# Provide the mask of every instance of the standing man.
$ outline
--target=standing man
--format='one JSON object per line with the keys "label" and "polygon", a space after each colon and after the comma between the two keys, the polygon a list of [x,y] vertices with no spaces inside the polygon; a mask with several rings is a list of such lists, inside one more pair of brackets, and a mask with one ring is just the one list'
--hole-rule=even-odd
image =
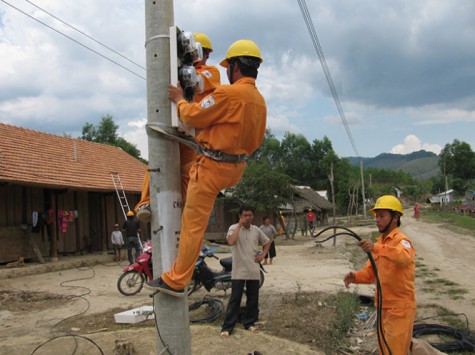
{"label": "standing man", "polygon": [[242,177],[246,164],[245,159],[249,156],[262,144],[266,126],[266,103],[255,84],[259,67],[262,61],[259,49],[255,43],[249,40],[239,40],[229,47],[226,57],[220,64],[227,69],[227,75],[231,85],[221,85],[211,94],[198,103],[190,103],[185,100],[180,86],[169,85],[169,99],[176,104],[179,118],[186,124],[199,130],[196,139],[200,146],[201,151],[191,168],[186,200],[182,215],[182,226],[179,243],[178,255],[171,269],[163,273],[159,279],[151,281],[147,284],[164,293],[174,296],[182,297],[186,286],[190,281],[202,244],[204,236],[216,197],[221,190],[234,186]]}
{"label": "standing man", "polygon": [[111,240],[114,250],[115,258],[114,256],[114,261],[118,262],[122,261],[122,247],[124,244],[123,236],[121,231],[120,230],[119,224],[115,223],[117,224],[114,224],[114,229],[112,233],[111,234]]}
{"label": "standing man", "polygon": [[[385,195],[378,199],[373,209],[368,211],[374,213],[377,227],[381,235],[374,244],[371,240],[363,240],[358,243],[364,252],[373,253],[374,259],[381,285],[382,295],[382,311],[381,318],[384,337],[393,355],[404,355],[408,353],[411,341],[416,310],[414,279],[415,261],[415,250],[410,239],[399,230],[400,219],[403,214],[402,204],[395,196]],[[362,271],[348,273],[344,278],[346,288],[352,283],[359,284],[363,283],[368,284],[375,282],[375,271],[368,260]],[[383,349],[379,348],[380,354],[389,354],[382,340]],[[375,294],[375,307],[377,307],[378,294]]]}
{"label": "standing man", "polygon": [[310,232],[310,235],[313,236],[313,231],[315,227],[315,220],[316,218],[314,212],[311,210],[313,209],[309,209],[307,213],[307,219]]}
{"label": "standing man", "polygon": [[[271,244],[269,238],[263,233],[261,229],[252,224],[253,218],[253,207],[244,205],[239,209],[239,222],[230,227],[227,234],[227,243],[232,246],[232,257],[233,261],[232,276],[232,291],[227,308],[225,317],[221,333],[221,337],[228,337],[233,330],[239,316],[241,301],[245,286],[246,302],[245,312],[241,321],[245,329],[254,332],[259,331],[255,324],[258,319],[259,284],[260,280],[260,263],[266,256]],[[262,252],[257,251],[259,245],[263,246]]]}
{"label": "standing man", "polygon": [[275,228],[271,223],[270,217],[266,216],[263,219],[263,224],[259,227],[269,239],[271,243],[269,250],[269,251],[266,255],[264,261],[264,265],[268,264],[272,265],[273,258],[276,257],[275,238],[277,234],[277,232]]}
{"label": "standing man", "polygon": [[135,248],[135,258],[137,258],[141,251],[141,247],[138,236],[140,232],[140,225],[138,221],[134,219],[134,212],[130,210],[127,214],[127,218],[124,222],[122,228],[124,231],[126,238],[126,242],[128,257],[129,264],[134,264],[135,260],[132,253],[132,248]]}
{"label": "standing man", "polygon": [[[195,93],[193,100],[195,102],[199,102],[205,97],[213,92],[220,84],[220,71],[214,66],[210,66],[206,64],[211,52],[213,52],[212,44],[208,36],[203,33],[194,33],[194,40],[202,45],[203,51],[203,57],[201,61],[194,63],[195,70],[202,84],[202,90]],[[179,144],[180,154],[180,164],[181,188],[183,204],[185,204],[190,168],[196,158],[196,154],[193,149],[183,144]],[[144,223],[149,223],[151,218],[150,201],[150,180],[149,171],[147,170],[144,177],[142,188],[141,198],[135,207],[138,220]]]}

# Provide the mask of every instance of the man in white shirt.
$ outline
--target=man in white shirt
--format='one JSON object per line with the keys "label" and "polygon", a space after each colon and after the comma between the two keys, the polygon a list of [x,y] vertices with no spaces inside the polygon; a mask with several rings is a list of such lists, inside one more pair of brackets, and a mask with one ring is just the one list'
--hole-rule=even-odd
{"label": "man in white shirt", "polygon": [[[256,226],[251,224],[254,216],[252,206],[241,206],[239,213],[239,222],[230,227],[227,234],[227,243],[232,246],[232,256],[233,260],[232,277],[232,293],[227,308],[224,322],[222,328],[221,337],[228,337],[233,330],[236,323],[239,317],[241,301],[245,286],[246,300],[245,312],[242,317],[241,321],[245,329],[255,332],[259,331],[255,325],[258,318],[259,283],[260,277],[260,262],[263,261],[270,247],[271,242],[267,236]],[[262,252],[257,248],[262,245]]]}

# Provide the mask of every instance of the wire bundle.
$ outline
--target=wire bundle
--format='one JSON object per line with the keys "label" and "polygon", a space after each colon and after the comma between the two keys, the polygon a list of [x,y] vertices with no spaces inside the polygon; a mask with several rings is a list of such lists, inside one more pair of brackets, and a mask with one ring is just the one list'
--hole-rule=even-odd
{"label": "wire bundle", "polygon": [[218,299],[210,297],[206,295],[201,300],[194,303],[189,306],[189,311],[193,311],[199,309],[202,305],[207,304],[209,310],[208,314],[203,317],[195,319],[190,319],[190,323],[194,324],[198,324],[210,322],[210,323],[215,321],[219,318],[222,313],[224,309],[223,302]]}
{"label": "wire bundle", "polygon": [[441,343],[430,343],[430,345],[442,352],[467,351],[475,352],[475,337],[468,331],[454,328],[449,326],[433,324],[415,324],[413,330],[413,337],[418,338],[423,335],[435,334],[436,335],[444,335],[452,338],[455,340]]}

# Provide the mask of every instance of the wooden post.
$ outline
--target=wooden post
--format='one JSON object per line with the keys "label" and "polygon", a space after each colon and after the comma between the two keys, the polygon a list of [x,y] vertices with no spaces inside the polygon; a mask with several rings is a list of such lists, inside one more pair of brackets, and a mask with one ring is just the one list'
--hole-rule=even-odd
{"label": "wooden post", "polygon": [[[181,226],[181,214],[182,204],[180,180],[179,150],[178,143],[162,138],[148,129],[149,166],[150,174],[150,204],[152,212],[151,224],[153,253],[153,273],[155,278],[159,277],[163,271],[168,271],[172,266],[177,254],[179,234]],[[145,1],[146,32],[147,100],[147,122],[157,122],[167,125],[171,125],[171,108],[167,90],[170,83],[170,46],[169,29],[173,24],[173,0]],[[154,297],[154,310],[157,327],[157,353],[191,355],[191,346],[187,297],[177,297],[156,293]]]}

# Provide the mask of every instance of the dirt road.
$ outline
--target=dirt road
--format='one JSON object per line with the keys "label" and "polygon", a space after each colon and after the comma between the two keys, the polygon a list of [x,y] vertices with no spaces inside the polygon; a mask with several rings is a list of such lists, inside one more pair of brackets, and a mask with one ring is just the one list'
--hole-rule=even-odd
{"label": "dirt road", "polygon": [[[127,309],[150,304],[149,292],[145,290],[133,297],[126,297],[117,292],[116,283],[122,269],[114,263],[88,268],[80,268],[1,280],[0,293],[0,323],[2,327],[0,334],[0,354],[30,354],[36,346],[52,337],[52,331],[67,318],[78,314],[93,315],[117,308]],[[426,304],[437,304],[457,313],[462,312],[467,315],[471,324],[475,324],[475,288],[471,280],[475,280],[475,238],[444,229],[437,225],[426,223],[404,216],[402,230],[412,238],[417,252],[417,300],[420,307]],[[273,266],[268,266],[265,284],[261,291],[262,319],[273,310],[272,297],[304,291],[319,291],[334,293],[344,289],[342,278],[352,267],[346,245],[353,242],[344,237],[338,239],[336,247],[328,242],[318,249],[312,239],[298,236],[297,240],[292,242],[277,240],[277,257]],[[265,333],[252,334],[239,328],[231,339],[219,339],[219,326],[191,325],[193,354],[244,354],[257,350],[267,354],[318,354],[308,346],[275,337]],[[131,326],[129,330],[111,332],[106,329],[87,336],[99,345],[107,355],[113,353],[114,340],[127,338],[134,341],[138,354],[154,354],[156,332],[151,328],[137,328]],[[70,339],[58,339],[34,354],[62,353],[72,353],[75,345]],[[76,353],[92,354],[99,353],[91,344],[80,343]],[[40,301],[32,300],[21,301],[25,296],[24,292],[41,292]],[[361,227],[354,230],[362,236],[377,230],[373,227]],[[373,293],[373,286],[357,286],[361,293]],[[44,297],[44,292],[51,293],[50,298]],[[69,297],[72,295],[84,295],[80,297]],[[198,295],[206,293],[200,289]],[[222,296],[222,291],[214,294]]]}

